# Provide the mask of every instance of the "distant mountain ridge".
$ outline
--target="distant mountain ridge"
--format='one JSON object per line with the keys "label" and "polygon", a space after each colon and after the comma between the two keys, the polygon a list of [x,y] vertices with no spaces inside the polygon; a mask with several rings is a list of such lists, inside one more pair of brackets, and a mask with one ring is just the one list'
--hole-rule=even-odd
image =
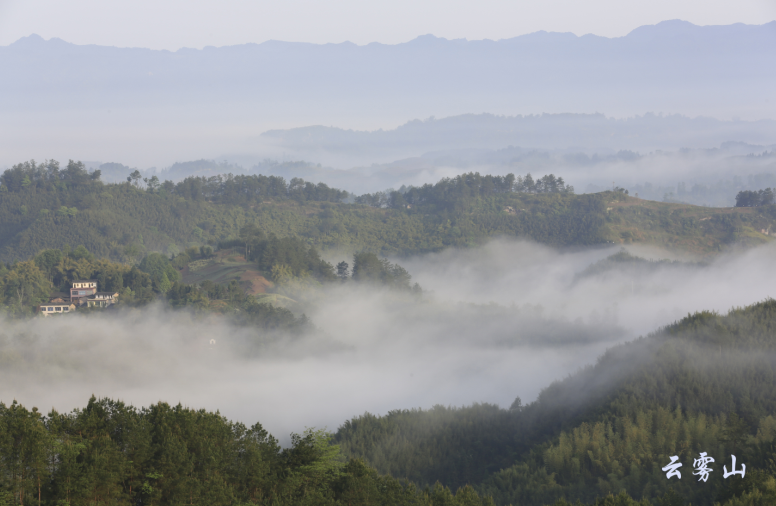
{"label": "distant mountain ridge", "polygon": [[721,121],[714,118],[648,114],[621,119],[606,116],[602,114],[565,114],[500,116],[489,114],[469,114],[437,119],[410,121],[392,130],[361,131],[321,126],[313,126],[282,130],[269,130],[261,135],[287,148],[302,150],[313,148],[318,151],[345,152],[363,151],[378,154],[389,153],[396,156],[411,150],[417,155],[436,150],[467,149],[499,149],[510,145],[549,149],[573,149],[591,151],[615,151],[623,149],[646,150],[659,149],[701,148],[732,142],[745,142],[766,145],[776,142],[776,120],[744,121]]}
{"label": "distant mountain ridge", "polygon": [[[357,165],[387,162],[461,144],[499,150],[511,144],[528,148],[571,147],[623,149],[706,148],[728,141],[773,145],[773,127],[756,121],[776,118],[776,22],[760,25],[696,26],[680,20],[640,27],[622,38],[542,32],[496,41],[448,40],[427,35],[402,44],[317,44],[269,41],[265,43],[171,51],[72,44],[31,35],[0,49],[0,135],[5,142],[0,153],[0,166],[35,156],[60,159],[66,152],[84,160],[120,160],[133,166],[165,166],[179,160],[224,157],[245,164],[269,158],[287,161],[301,159],[345,169]],[[433,123],[437,135],[455,134],[447,145],[374,153],[361,146],[357,156],[323,156],[342,149],[314,144],[328,141],[320,130],[294,131],[291,145],[288,134],[259,135],[268,130],[323,124],[369,131],[405,124],[410,118],[448,118],[466,116]],[[666,130],[647,142],[624,135],[633,130],[627,120],[604,120],[594,113],[606,114],[606,118],[650,118],[662,115],[724,119],[728,135],[720,135],[718,126],[698,120]],[[394,143],[430,128],[413,122],[390,134],[374,134],[361,138],[373,147],[377,138]],[[454,131],[464,119],[483,124],[480,132]],[[580,133],[571,138],[547,141],[546,125],[551,131]],[[303,152],[287,152],[306,135]],[[353,143],[337,132],[335,142]],[[505,135],[511,128],[520,135]]]}
{"label": "distant mountain ridge", "polygon": [[[613,92],[630,101],[639,101],[638,94],[696,100],[715,89],[716,100],[737,98],[718,94],[735,85],[736,96],[746,89],[748,98],[766,99],[764,91],[776,85],[776,21],[763,25],[696,26],[684,21],[668,21],[638,28],[620,38],[540,32],[497,41],[448,40],[427,35],[402,44],[317,44],[269,41],[264,43],[170,51],[71,44],[56,38],[46,41],[34,34],[0,49],[0,66],[5,69],[0,80],[0,104],[11,108],[124,106],[141,103],[183,104],[202,99],[216,102],[277,100],[291,105],[337,98],[351,102],[365,100],[396,100],[395,106],[419,99],[437,101],[458,97],[473,104],[488,101],[482,94],[517,95],[555,94],[558,102],[589,103],[565,110],[612,110],[590,106]],[[640,110],[671,110],[669,103],[658,109],[644,108]],[[568,92],[578,96],[564,98]],[[375,108],[364,102],[361,107]],[[522,102],[514,97],[509,102]]]}

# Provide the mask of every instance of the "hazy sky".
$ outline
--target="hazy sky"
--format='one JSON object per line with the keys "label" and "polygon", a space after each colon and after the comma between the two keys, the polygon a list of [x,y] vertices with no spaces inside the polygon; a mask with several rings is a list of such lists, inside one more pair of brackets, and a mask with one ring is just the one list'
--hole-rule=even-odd
{"label": "hazy sky", "polygon": [[574,33],[580,35],[591,33],[611,37],[624,35],[636,27],[671,19],[681,19],[700,25],[712,25],[737,23],[762,24],[776,19],[776,0],[592,0],[585,2],[577,0],[353,0],[220,0],[113,0],[0,0],[0,45],[7,45],[33,32],[46,38],[57,37],[73,43],[176,50],[181,47],[221,46],[270,40],[334,43],[349,41],[359,44],[372,42],[393,43],[404,42],[427,33],[446,38],[501,39],[542,30]]}

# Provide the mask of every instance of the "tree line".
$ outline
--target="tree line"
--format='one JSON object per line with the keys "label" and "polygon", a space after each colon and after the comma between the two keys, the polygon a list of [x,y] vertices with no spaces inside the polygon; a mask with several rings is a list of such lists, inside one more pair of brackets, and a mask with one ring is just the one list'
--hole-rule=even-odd
{"label": "tree line", "polygon": [[[325,201],[340,202],[348,197],[348,192],[331,188],[321,182],[317,185],[299,178],[292,178],[288,183],[284,178],[277,176],[224,174],[208,177],[190,176],[177,183],[169,180],[161,181],[156,175],[145,179],[137,169],[127,175],[127,184],[140,188],[142,184],[145,190],[151,193],[168,193],[192,200],[205,200],[238,204],[265,199],[290,199],[300,201]],[[55,160],[47,160],[40,164],[31,160],[14,165],[0,176],[0,192],[18,192],[29,189],[48,191],[62,190],[76,187],[81,188],[100,181],[101,171],[96,169],[90,174],[83,163],[70,160],[64,169],[60,169],[60,163]]]}
{"label": "tree line", "polygon": [[36,189],[48,191],[87,186],[91,183],[99,181],[101,174],[99,170],[89,173],[82,162],[77,162],[70,160],[65,168],[61,170],[59,161],[53,160],[47,160],[38,165],[34,160],[17,164],[6,170],[0,176],[0,192],[18,192],[30,189]]}
{"label": "tree line", "polygon": [[311,182],[307,182],[300,178],[293,178],[287,182],[281,176],[247,175],[236,175],[228,174],[208,177],[188,177],[176,184],[166,181],[159,186],[162,189],[191,200],[207,200],[215,202],[226,202],[232,204],[240,204],[259,201],[266,199],[281,200],[287,199],[302,202],[312,201],[319,202],[341,202],[349,196],[348,192],[330,187],[323,183],[315,184]]}
{"label": "tree line", "polygon": [[[274,176],[217,176],[175,183],[143,183],[140,177],[127,183],[103,185],[74,161],[69,172],[45,168],[57,164],[26,162],[6,171],[0,194],[0,258],[5,261],[29,258],[41,250],[68,244],[82,244],[98,257],[135,264],[152,251],[176,256],[190,247],[215,246],[221,242],[238,239],[242,227],[251,223],[269,235],[298,238],[319,250],[337,248],[370,252],[384,256],[415,254],[455,247],[480,245],[494,236],[522,237],[557,246],[600,244],[624,240],[703,244],[707,254],[728,243],[752,240],[743,228],[767,229],[774,214],[770,205],[759,214],[722,212],[705,221],[690,219],[695,210],[631,206],[607,212],[608,203],[630,197],[620,192],[574,195],[562,179],[551,175],[538,178],[467,174],[413,189],[363,198],[353,205],[339,200],[344,194],[327,193],[325,188],[313,191],[311,185],[294,180],[294,185]],[[612,228],[627,228],[626,232],[612,234]],[[696,241],[699,236],[708,237],[710,241]],[[31,185],[21,184],[27,176]]]}
{"label": "tree line", "polygon": [[477,172],[463,174],[450,178],[444,178],[435,184],[425,184],[419,187],[412,186],[400,188],[398,191],[378,192],[355,197],[355,202],[375,207],[398,209],[409,209],[420,207],[431,207],[450,210],[460,209],[472,200],[507,193],[543,194],[547,193],[574,194],[574,188],[566,184],[563,178],[549,174],[535,180],[529,172],[525,177],[520,176],[516,177],[511,173],[505,176],[481,175]]}
{"label": "tree line", "polygon": [[736,202],[735,207],[756,207],[770,205],[774,204],[774,193],[771,188],[767,188],[756,191],[745,190],[738,193],[735,198]]}
{"label": "tree line", "polygon": [[45,415],[36,408],[28,409],[14,401],[9,405],[0,402],[0,504],[73,505],[198,505],[206,506],[287,505],[332,505],[487,506],[494,504],[489,498],[480,496],[470,487],[463,487],[455,493],[439,484],[423,489],[378,473],[359,459],[344,459],[327,431],[310,429],[301,434],[292,434],[290,447],[284,448],[258,422],[250,427],[229,420],[217,413],[175,406],[162,402],[140,409],[119,401],[92,397],[85,408],[62,414],[54,410]]}
{"label": "tree line", "polygon": [[645,237],[677,241],[710,237],[710,248],[718,249],[724,244],[748,239],[743,227],[766,229],[773,215],[770,205],[761,213],[719,213],[706,220],[693,218],[697,210],[654,209],[631,206],[607,212],[608,201],[629,198],[618,192],[591,195],[504,193],[470,199],[459,210],[424,208],[392,209],[328,202],[301,202],[290,201],[242,206],[187,199],[172,194],[154,193],[125,184],[107,185],[93,181],[89,186],[48,192],[31,189],[0,194],[0,258],[6,261],[32,257],[39,251],[64,244],[82,244],[97,256],[127,263],[137,263],[150,252],[162,252],[168,256],[177,255],[189,247],[215,246],[220,242],[239,239],[240,228],[250,224],[279,237],[295,237],[320,250],[337,247],[358,251],[369,251],[383,256],[412,254],[480,244],[497,235],[525,237],[547,244],[563,246],[607,243],[612,240],[611,227],[626,228],[623,237],[633,240]]}

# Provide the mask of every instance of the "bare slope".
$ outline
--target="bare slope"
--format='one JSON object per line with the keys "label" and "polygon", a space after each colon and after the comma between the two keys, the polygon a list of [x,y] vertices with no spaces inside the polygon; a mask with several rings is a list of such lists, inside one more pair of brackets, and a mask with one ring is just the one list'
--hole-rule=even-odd
{"label": "bare slope", "polygon": [[196,260],[188,264],[181,272],[183,282],[189,284],[198,284],[206,280],[219,284],[227,284],[233,280],[237,280],[247,293],[254,295],[264,294],[273,287],[273,283],[264,277],[255,263],[246,261],[242,253],[229,249],[216,252],[214,258]]}

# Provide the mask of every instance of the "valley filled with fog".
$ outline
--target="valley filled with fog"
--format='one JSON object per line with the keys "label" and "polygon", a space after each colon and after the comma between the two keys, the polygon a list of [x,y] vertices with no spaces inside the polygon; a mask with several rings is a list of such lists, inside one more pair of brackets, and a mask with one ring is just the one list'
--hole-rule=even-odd
{"label": "valley filled with fog", "polygon": [[[3,322],[0,338],[0,398],[5,402],[16,399],[28,406],[66,411],[82,405],[90,395],[108,396],[141,406],[163,400],[198,409],[220,410],[226,416],[249,424],[259,421],[280,438],[309,426],[334,428],[350,417],[367,411],[382,415],[393,409],[428,408],[436,404],[459,406],[484,401],[508,407],[517,396],[530,403],[549,384],[594,361],[607,348],[653,331],[694,311],[713,310],[723,313],[736,306],[755,303],[772,295],[776,275],[772,268],[774,245],[726,254],[704,265],[673,257],[670,262],[598,263],[619,251],[618,247],[561,251],[533,243],[503,239],[476,249],[448,250],[401,260],[425,292],[419,298],[383,289],[347,283],[329,285],[307,298],[303,308],[318,330],[304,336],[232,326],[222,317],[167,311],[160,307],[109,314]],[[646,259],[662,260],[673,255],[655,249],[632,247],[629,254]]]}
{"label": "valley filled with fog", "polygon": [[[125,4],[142,22],[112,6],[73,6],[67,32],[23,20],[21,3],[0,2],[0,28],[48,27],[0,46],[0,423],[0,504],[255,505],[582,506],[776,505],[776,99],[776,22],[763,13],[713,26],[708,19],[647,18],[635,6],[617,36],[537,30],[492,40],[417,34],[404,42],[355,44],[342,38],[323,43],[266,40],[260,24],[240,19],[252,32],[243,44],[189,48],[171,43],[198,14],[197,39],[244,40],[222,6]],[[671,480],[670,463],[713,454],[720,468],[729,455],[750,466],[746,477],[721,478]],[[95,26],[117,40],[146,40],[165,31],[164,45],[133,47],[83,44]],[[383,17],[376,6],[326,6],[343,23],[365,29],[365,15]],[[63,38],[97,11],[123,21],[94,23],[75,44]],[[439,17],[439,7],[422,1],[400,19]],[[65,26],[68,14],[41,0],[35,10]],[[615,19],[610,4],[574,7],[595,18]],[[248,11],[274,24],[280,10],[254,2]],[[541,3],[550,17],[572,17],[573,8]],[[501,2],[536,25],[527,3]]]}

